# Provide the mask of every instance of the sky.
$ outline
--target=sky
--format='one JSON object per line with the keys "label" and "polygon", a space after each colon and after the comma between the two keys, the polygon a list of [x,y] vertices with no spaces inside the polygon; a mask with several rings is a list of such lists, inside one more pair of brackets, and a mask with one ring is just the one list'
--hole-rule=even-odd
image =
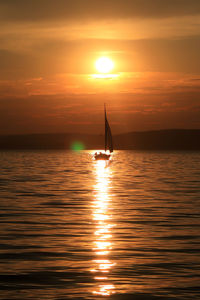
{"label": "sky", "polygon": [[[104,121],[103,106],[106,102],[108,117],[113,133],[178,128],[200,129],[200,0],[194,0],[106,0],[69,0],[0,0],[0,134],[54,133],[61,132],[100,133],[104,131]],[[113,75],[104,78],[94,77],[98,72],[95,68],[95,61],[102,56],[110,58],[114,64]]]}

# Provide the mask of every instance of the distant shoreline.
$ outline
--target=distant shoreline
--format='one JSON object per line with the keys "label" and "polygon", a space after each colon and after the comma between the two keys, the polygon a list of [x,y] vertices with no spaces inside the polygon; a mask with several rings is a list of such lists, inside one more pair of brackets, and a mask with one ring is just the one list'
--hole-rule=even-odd
{"label": "distant shoreline", "polygon": [[[114,135],[113,137],[114,143],[114,149],[119,150],[177,150],[182,151],[187,150],[196,151],[200,151],[200,129],[167,129],[165,130],[156,130],[150,131],[132,132]],[[104,137],[102,134],[96,135],[92,134],[68,133],[50,133],[46,134],[31,134],[9,135],[0,135],[0,150],[23,150],[36,149],[40,150],[61,149],[72,149],[73,145],[78,142],[82,147],[82,149],[102,149],[104,144]]]}

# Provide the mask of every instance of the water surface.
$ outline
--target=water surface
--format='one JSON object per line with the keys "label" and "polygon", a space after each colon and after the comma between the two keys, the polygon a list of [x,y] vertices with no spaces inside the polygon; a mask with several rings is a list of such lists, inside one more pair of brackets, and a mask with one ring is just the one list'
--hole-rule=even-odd
{"label": "water surface", "polygon": [[0,299],[145,299],[200,299],[199,287],[200,273],[200,218],[200,153],[184,152],[152,152],[116,151],[111,162],[96,161],[92,160],[92,152],[83,151],[77,153],[69,151],[22,151],[14,152],[0,152],[0,163],[1,167],[0,184]]}

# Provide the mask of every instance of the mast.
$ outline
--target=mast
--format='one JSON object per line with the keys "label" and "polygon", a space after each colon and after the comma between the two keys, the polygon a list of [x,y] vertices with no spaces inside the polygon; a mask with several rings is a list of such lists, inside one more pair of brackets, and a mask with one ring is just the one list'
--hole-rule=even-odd
{"label": "mast", "polygon": [[112,135],[111,131],[107,118],[106,110],[106,106],[104,102],[104,106],[105,122],[105,151],[106,153],[107,149],[111,152],[109,153],[113,152],[113,148]]}
{"label": "mast", "polygon": [[104,108],[105,122],[105,153],[107,149],[107,122],[106,109],[106,105],[104,102]]}

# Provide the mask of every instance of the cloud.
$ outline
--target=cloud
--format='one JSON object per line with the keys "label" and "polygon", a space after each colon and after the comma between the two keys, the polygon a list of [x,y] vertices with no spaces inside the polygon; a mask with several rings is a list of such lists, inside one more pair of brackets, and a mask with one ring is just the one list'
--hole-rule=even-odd
{"label": "cloud", "polygon": [[142,94],[137,94],[89,95],[61,95],[47,96],[43,95],[24,97],[0,99],[0,108],[1,112],[0,125],[0,134],[52,132],[72,132],[103,133],[104,121],[102,116],[104,100],[107,103],[109,120],[111,124],[113,132],[140,130],[160,129],[165,128],[197,128],[199,125],[200,116],[199,93],[187,93],[174,91],[170,94],[165,91],[160,95],[150,94],[146,95]]}
{"label": "cloud", "polygon": [[[171,127],[177,127],[183,121],[182,126],[194,127],[199,122],[200,116],[199,102],[200,88],[199,82],[200,66],[199,54],[200,50],[200,0],[100,0],[0,0],[0,108],[1,112],[0,125],[0,133],[7,133],[68,131],[72,130],[90,132],[101,132],[103,127],[102,114],[103,102],[107,103],[111,112],[111,121],[116,131],[142,130],[152,128],[167,128],[170,121]],[[89,79],[89,75],[95,73],[94,60],[103,54],[109,55],[116,63],[115,72],[121,73],[119,80],[106,82]],[[120,122],[122,128],[116,128]]]}
{"label": "cloud", "polygon": [[[91,74],[95,71],[94,66],[94,62],[102,53],[106,52],[116,62],[115,72],[181,72],[200,73],[200,62],[199,58],[200,48],[200,36],[195,36],[179,39],[156,39],[134,40],[114,40],[96,39],[74,40],[69,41],[57,40],[39,40],[27,53],[15,52],[15,49],[11,50],[0,50],[0,79],[25,78],[37,77],[61,73],[76,74]],[[78,77],[75,85],[79,85]]]}
{"label": "cloud", "polygon": [[1,0],[0,5],[0,20],[19,21],[48,21],[71,20],[114,19],[137,18],[157,18],[190,15],[195,15],[200,13],[200,0],[170,0],[166,1],[158,0],[102,0],[57,0],[59,1],[51,0]]}

